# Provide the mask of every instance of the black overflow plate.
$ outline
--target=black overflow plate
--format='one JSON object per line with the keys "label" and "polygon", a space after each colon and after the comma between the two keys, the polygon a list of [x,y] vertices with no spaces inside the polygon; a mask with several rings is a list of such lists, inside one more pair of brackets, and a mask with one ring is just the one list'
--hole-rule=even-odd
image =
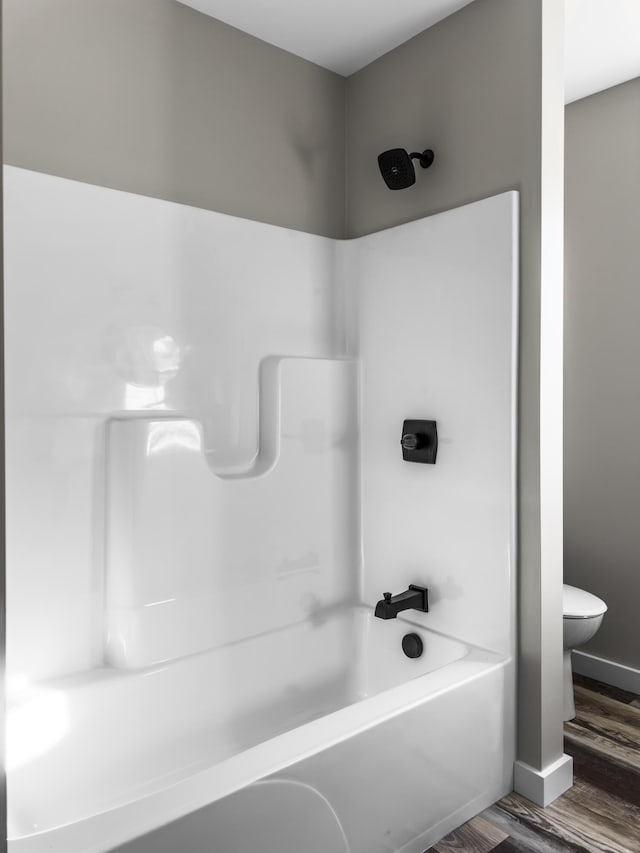
{"label": "black overflow plate", "polygon": [[402,454],[405,461],[429,464],[435,464],[436,460],[438,445],[437,426],[436,421],[428,420],[409,419],[404,421],[401,438]]}
{"label": "black overflow plate", "polygon": [[402,648],[405,655],[410,658],[418,658],[422,655],[424,646],[423,647],[423,642],[419,635],[415,633],[407,633],[402,640]]}

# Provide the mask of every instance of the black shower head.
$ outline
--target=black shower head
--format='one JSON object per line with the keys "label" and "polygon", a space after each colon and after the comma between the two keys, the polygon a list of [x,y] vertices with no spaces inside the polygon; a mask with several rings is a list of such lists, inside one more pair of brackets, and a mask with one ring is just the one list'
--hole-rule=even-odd
{"label": "black shower head", "polygon": [[411,159],[418,159],[422,168],[427,168],[434,162],[434,153],[430,148],[421,153],[414,152],[410,154],[404,149],[396,148],[384,152],[378,156],[378,164],[383,178],[388,188],[394,190],[407,188],[415,183],[415,170]]}

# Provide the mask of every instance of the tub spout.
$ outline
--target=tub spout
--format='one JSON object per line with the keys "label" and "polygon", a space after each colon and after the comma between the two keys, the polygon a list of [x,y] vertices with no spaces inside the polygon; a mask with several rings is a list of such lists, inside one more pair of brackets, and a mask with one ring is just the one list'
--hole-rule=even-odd
{"label": "tub spout", "polygon": [[377,602],[375,609],[375,616],[382,619],[389,619],[396,618],[398,613],[408,609],[414,609],[423,612],[428,612],[428,588],[413,585],[409,585],[407,590],[394,596],[388,592],[383,593],[383,599]]}

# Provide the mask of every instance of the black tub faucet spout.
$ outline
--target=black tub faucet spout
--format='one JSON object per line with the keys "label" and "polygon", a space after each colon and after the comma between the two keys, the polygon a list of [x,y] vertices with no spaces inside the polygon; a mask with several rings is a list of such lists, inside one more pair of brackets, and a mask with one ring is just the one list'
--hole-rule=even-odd
{"label": "black tub faucet spout", "polygon": [[399,613],[408,609],[412,609],[424,612],[428,612],[428,588],[410,584],[407,590],[394,596],[388,592],[383,593],[383,599],[377,602],[375,609],[375,616],[382,619],[389,619],[396,618]]}

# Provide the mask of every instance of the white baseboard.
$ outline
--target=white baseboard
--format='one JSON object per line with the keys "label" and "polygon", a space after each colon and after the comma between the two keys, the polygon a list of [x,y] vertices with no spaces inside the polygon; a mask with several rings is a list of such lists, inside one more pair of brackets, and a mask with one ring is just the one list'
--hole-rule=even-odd
{"label": "white baseboard", "polygon": [[603,658],[581,651],[572,651],[572,666],[574,672],[580,674],[633,693],[640,694],[640,670]]}
{"label": "white baseboard", "polygon": [[520,794],[538,805],[545,807],[573,785],[573,758],[563,753],[562,757],[542,770],[538,770],[521,761],[516,761],[514,765],[514,790]]}

